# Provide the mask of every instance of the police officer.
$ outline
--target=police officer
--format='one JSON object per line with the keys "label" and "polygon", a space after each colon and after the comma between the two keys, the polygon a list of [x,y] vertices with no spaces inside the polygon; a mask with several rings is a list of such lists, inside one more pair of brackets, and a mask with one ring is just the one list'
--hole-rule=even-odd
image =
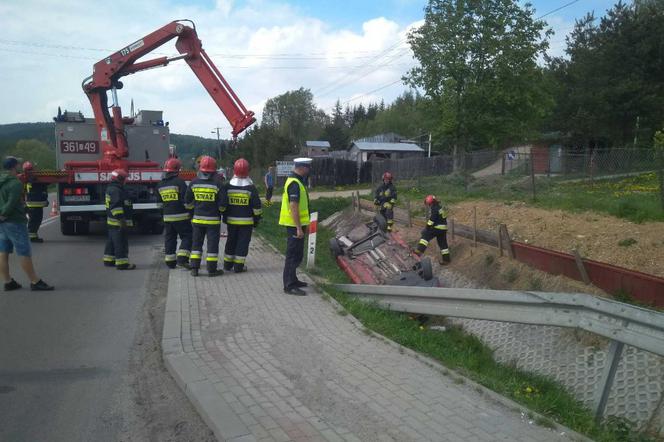
{"label": "police officer", "polygon": [[439,264],[446,265],[451,262],[449,249],[447,241],[447,210],[441,207],[440,203],[436,197],[432,195],[425,196],[425,205],[428,207],[429,215],[425,229],[423,230],[415,252],[418,255],[423,255],[432,238],[436,238],[441,254]]}
{"label": "police officer", "polygon": [[48,206],[48,185],[45,183],[37,183],[34,178],[33,171],[34,168],[32,162],[25,161],[22,166],[25,182],[26,205],[28,218],[28,229],[30,241],[41,244],[44,240],[38,236],[38,231],[43,219],[43,209]]}
{"label": "police officer", "polygon": [[123,169],[117,169],[112,171],[111,176],[111,181],[106,188],[105,199],[105,203],[107,219],[107,232],[108,236],[104,254],[104,265],[109,266],[114,266],[119,270],[132,270],[136,268],[135,264],[130,264],[128,257],[128,227],[133,226],[132,216],[133,208],[132,203],[126,190],[124,184],[128,175],[127,171]]}
{"label": "police officer", "polygon": [[[184,206],[185,197],[187,190],[187,185],[178,175],[181,168],[181,161],[176,158],[169,158],[164,165],[164,177],[157,186],[159,200],[162,206],[164,226],[165,254],[165,263],[170,268],[174,268],[178,265],[189,268],[189,258],[191,250],[192,238],[191,214]],[[176,254],[178,235],[180,239],[180,246]]]}
{"label": "police officer", "polygon": [[192,228],[193,232],[192,249],[190,256],[191,276],[198,276],[202,254],[202,246],[207,237],[207,255],[206,259],[208,276],[217,276],[223,274],[223,270],[217,268],[221,218],[221,187],[216,175],[216,160],[208,155],[201,158],[198,170],[198,176],[190,184],[185,196],[185,208],[193,209]]}
{"label": "police officer", "polygon": [[380,207],[380,214],[386,218],[387,222],[387,232],[392,231],[394,222],[394,213],[393,208],[396,203],[397,197],[397,190],[393,183],[393,176],[389,171],[385,171],[382,177],[383,183],[376,189],[374,202],[375,206]]}
{"label": "police officer", "polygon": [[301,289],[308,284],[297,279],[296,270],[303,260],[304,252],[304,237],[310,221],[309,198],[305,184],[311,168],[312,158],[296,158],[294,162],[294,170],[286,180],[282,197],[279,224],[286,227],[287,235],[287,247],[283,277],[284,293],[292,295],[303,296],[307,294]]}
{"label": "police officer", "polygon": [[222,203],[223,220],[227,224],[228,234],[224,254],[224,270],[233,270],[238,273],[246,270],[245,263],[253,230],[257,226],[262,214],[261,201],[255,185],[249,177],[249,163],[243,157],[234,162],[233,177],[223,190]]}

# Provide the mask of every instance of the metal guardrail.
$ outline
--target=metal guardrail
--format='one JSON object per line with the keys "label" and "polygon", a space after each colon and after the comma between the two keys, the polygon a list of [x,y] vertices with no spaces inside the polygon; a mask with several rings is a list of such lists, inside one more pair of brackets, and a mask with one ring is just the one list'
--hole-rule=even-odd
{"label": "metal guardrail", "polygon": [[335,286],[344,292],[377,301],[381,305],[395,311],[424,314],[548,326],[576,328],[597,334],[611,340],[607,356],[607,361],[602,378],[597,384],[595,400],[595,414],[598,419],[602,417],[624,345],[629,345],[664,357],[664,314],[659,312],[585,294],[576,294],[447,288],[441,288],[342,284]]}

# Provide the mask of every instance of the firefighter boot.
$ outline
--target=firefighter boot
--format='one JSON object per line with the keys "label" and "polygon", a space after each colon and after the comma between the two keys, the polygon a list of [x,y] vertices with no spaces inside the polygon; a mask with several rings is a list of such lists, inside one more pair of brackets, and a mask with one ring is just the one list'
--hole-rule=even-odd
{"label": "firefighter boot", "polygon": [[211,262],[207,264],[208,277],[214,277],[219,276],[224,274],[223,270],[217,268],[217,263],[215,262]]}
{"label": "firefighter boot", "polygon": [[191,276],[192,276],[196,277],[199,276],[199,269],[197,268],[191,268]]}
{"label": "firefighter boot", "polygon": [[234,272],[237,273],[241,273],[247,271],[246,266],[242,263],[235,263],[233,267]]}
{"label": "firefighter boot", "polygon": [[189,257],[184,255],[180,255],[177,257],[176,264],[178,266],[187,269],[191,269],[189,262]]}
{"label": "firefighter boot", "polygon": [[441,255],[439,262],[442,265],[447,265],[451,263],[451,258],[449,253],[447,253]]}
{"label": "firefighter boot", "polygon": [[224,270],[226,271],[230,271],[233,269],[234,265],[235,264],[231,261],[228,261],[224,260],[223,267]]}

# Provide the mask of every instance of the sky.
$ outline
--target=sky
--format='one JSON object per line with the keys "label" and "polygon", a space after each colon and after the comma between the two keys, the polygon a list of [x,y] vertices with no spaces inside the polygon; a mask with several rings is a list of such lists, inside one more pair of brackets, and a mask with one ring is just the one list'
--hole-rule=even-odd
{"label": "sky", "polygon": [[[384,101],[389,103],[406,89],[399,79],[416,63],[405,39],[408,32],[421,25],[427,0],[346,0],[324,1],[290,0],[123,0],[106,1],[87,0],[1,0],[0,5],[0,23],[4,32],[0,36],[0,123],[50,121],[59,107],[92,117],[89,103],[81,88],[81,81],[92,73],[93,64],[173,20],[186,18],[194,21],[204,48],[243,103],[260,117],[266,99],[302,87],[312,90],[317,106],[329,113],[337,98],[344,106]],[[180,61],[165,67],[123,77],[124,88],[118,92],[123,112],[128,115],[132,98],[137,109],[163,110],[172,132],[212,137],[211,128],[221,127],[222,137],[230,136],[230,125],[184,62]],[[566,37],[576,20],[592,10],[600,16],[614,4],[614,0],[533,0],[533,6],[555,32],[550,41],[549,55],[563,55]],[[155,52],[176,55],[173,40]]]}

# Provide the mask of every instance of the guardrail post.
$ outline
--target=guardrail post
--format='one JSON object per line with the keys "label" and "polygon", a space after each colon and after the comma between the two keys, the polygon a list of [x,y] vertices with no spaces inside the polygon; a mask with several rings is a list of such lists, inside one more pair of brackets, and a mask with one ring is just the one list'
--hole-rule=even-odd
{"label": "guardrail post", "polygon": [[598,422],[602,420],[608,399],[624,346],[622,342],[612,340],[607,351],[607,360],[602,375],[597,384],[594,403],[594,412],[596,421]]}

